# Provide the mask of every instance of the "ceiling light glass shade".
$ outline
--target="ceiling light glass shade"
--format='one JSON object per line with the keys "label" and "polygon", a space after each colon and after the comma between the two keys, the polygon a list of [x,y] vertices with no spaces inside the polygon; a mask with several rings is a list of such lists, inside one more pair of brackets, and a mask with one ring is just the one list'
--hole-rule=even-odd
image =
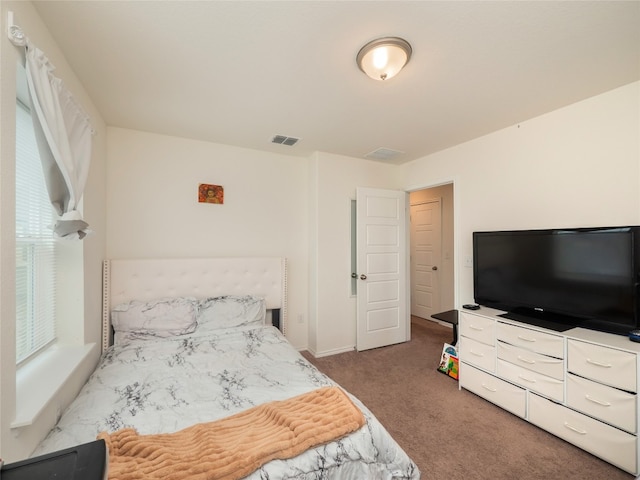
{"label": "ceiling light glass shade", "polygon": [[409,62],[412,53],[412,49],[409,43],[403,39],[396,37],[388,37],[375,40],[366,44],[357,54],[357,63],[360,69],[371,78],[382,81],[387,80],[397,75],[404,66]]}

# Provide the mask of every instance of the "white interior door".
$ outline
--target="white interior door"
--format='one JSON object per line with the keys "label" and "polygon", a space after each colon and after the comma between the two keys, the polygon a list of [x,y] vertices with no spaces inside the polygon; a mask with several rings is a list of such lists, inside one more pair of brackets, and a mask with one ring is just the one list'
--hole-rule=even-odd
{"label": "white interior door", "polygon": [[408,276],[408,251],[406,225],[407,209],[407,193],[398,191],[364,188],[357,188],[357,265],[358,283],[357,306],[357,336],[356,347],[358,351],[404,342],[410,339],[410,328]]}
{"label": "white interior door", "polygon": [[441,235],[441,202],[439,198],[425,203],[410,206],[411,238],[411,314],[428,319],[433,314],[437,313],[441,310],[440,299]]}

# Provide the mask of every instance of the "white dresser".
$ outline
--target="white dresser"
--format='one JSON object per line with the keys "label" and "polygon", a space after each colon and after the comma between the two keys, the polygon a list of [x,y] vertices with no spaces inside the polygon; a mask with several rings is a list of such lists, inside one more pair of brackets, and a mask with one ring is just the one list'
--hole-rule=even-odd
{"label": "white dresser", "polygon": [[459,331],[460,387],[468,390],[569,442],[634,475],[639,474],[638,409],[637,399],[640,349],[640,344],[629,341],[628,337],[578,328],[558,332],[502,318],[499,311],[482,307],[479,311],[459,311]]}

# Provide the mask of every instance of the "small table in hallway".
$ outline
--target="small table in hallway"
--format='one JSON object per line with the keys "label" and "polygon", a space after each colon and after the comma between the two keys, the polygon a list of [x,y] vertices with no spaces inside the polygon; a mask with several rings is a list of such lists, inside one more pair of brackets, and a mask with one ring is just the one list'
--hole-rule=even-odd
{"label": "small table in hallway", "polygon": [[458,334],[457,330],[458,322],[458,310],[454,309],[443,312],[438,313],[431,315],[432,318],[448,323],[452,324],[453,328],[453,340],[451,345],[455,346],[457,344]]}

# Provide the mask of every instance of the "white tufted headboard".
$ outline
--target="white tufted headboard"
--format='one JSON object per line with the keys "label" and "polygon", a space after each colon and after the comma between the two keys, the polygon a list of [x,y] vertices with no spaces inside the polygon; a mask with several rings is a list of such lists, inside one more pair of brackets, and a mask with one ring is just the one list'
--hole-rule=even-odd
{"label": "white tufted headboard", "polygon": [[103,351],[109,346],[111,335],[110,312],[114,306],[133,300],[148,301],[163,298],[189,296],[199,298],[227,295],[245,295],[249,294],[265,298],[267,310],[280,309],[280,328],[286,334],[286,259],[281,257],[214,257],[210,258],[122,259],[105,260],[103,264],[103,328],[102,343]]}

